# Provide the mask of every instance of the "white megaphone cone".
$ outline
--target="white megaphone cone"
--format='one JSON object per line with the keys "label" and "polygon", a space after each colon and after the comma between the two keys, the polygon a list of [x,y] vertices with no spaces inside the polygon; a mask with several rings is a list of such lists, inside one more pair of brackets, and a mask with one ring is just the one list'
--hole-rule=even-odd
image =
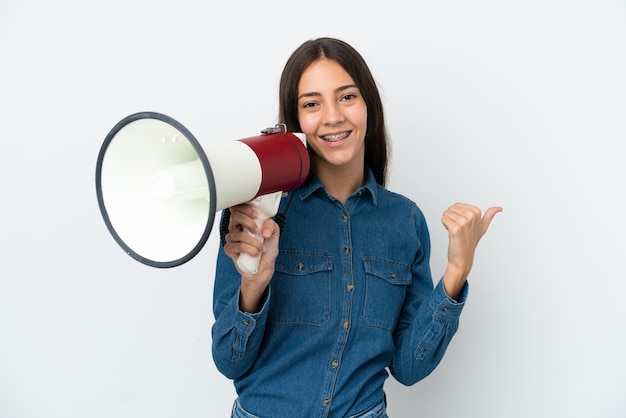
{"label": "white megaphone cone", "polygon": [[[262,135],[208,146],[204,149],[186,128],[170,117],[155,112],[144,112],[128,116],[117,124],[106,137],[99,153],[96,170],[96,188],[100,210],[110,232],[121,247],[135,260],[154,267],[174,267],[189,261],[202,249],[209,236],[218,211],[242,203],[253,205],[259,213],[258,224],[277,213],[282,193],[296,188],[304,182],[309,172],[310,162],[303,134],[296,134],[273,128],[265,131]],[[256,273],[259,258],[242,254],[236,262],[243,272]]]}

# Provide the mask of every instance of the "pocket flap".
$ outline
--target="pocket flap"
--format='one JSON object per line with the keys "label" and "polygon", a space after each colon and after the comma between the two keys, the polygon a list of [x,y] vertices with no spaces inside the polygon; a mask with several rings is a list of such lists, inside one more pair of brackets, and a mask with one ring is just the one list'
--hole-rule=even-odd
{"label": "pocket flap", "polygon": [[374,258],[364,258],[363,261],[366,274],[374,275],[383,279],[392,284],[403,285],[409,285],[412,281],[412,276],[410,266],[389,260]]}
{"label": "pocket flap", "polygon": [[283,251],[279,253],[275,263],[275,270],[278,272],[295,275],[304,275],[324,271],[332,270],[332,257],[328,254],[296,252]]}

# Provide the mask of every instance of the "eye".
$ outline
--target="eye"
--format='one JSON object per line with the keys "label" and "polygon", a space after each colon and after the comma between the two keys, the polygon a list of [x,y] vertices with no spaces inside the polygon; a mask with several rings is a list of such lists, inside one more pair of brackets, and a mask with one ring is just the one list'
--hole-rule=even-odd
{"label": "eye", "polygon": [[316,102],[306,102],[302,104],[301,107],[305,109],[309,109],[313,108],[318,105],[317,104]]}
{"label": "eye", "polygon": [[349,93],[347,94],[346,94],[341,97],[341,101],[349,101],[354,99],[358,96],[357,95],[353,93]]}

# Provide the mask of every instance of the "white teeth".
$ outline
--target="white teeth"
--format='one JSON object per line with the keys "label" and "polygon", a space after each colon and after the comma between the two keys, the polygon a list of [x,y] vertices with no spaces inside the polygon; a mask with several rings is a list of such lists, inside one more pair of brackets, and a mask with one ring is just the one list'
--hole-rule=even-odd
{"label": "white teeth", "polygon": [[349,135],[349,132],[344,132],[344,133],[336,135],[330,135],[322,136],[322,139],[329,142],[336,142],[342,139],[343,139]]}

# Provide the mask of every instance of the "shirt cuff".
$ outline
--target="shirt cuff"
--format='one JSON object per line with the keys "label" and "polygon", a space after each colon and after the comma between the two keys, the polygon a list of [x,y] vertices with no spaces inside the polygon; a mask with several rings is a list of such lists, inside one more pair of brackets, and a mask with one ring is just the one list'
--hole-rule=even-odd
{"label": "shirt cuff", "polygon": [[465,283],[461,292],[461,295],[458,301],[454,300],[446,294],[443,284],[443,279],[441,279],[433,291],[431,301],[431,307],[434,313],[434,318],[447,322],[453,322],[458,321],[468,296],[469,288],[468,282]]}
{"label": "shirt cuff", "polygon": [[[269,285],[263,297],[262,309],[256,313],[250,313],[244,312],[239,309],[239,302],[235,304],[236,308],[235,317],[235,327],[240,331],[244,333],[248,336],[258,327],[263,327],[266,321],[269,305],[270,295],[271,291]],[[240,294],[238,290],[236,297],[238,302]]]}

